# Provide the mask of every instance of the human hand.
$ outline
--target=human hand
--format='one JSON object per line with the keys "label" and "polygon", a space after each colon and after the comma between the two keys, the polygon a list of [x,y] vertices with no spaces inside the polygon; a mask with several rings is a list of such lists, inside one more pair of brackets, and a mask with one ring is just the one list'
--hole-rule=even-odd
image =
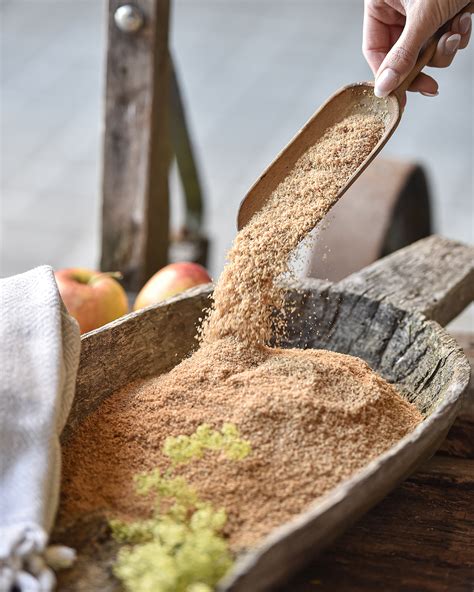
{"label": "human hand", "polygon": [[[435,67],[446,67],[450,65],[458,49],[463,49],[468,45],[472,27],[469,0],[364,0],[363,53],[375,76],[374,94],[380,97],[385,97],[398,87],[408,75],[414,66],[421,48],[434,33],[456,15],[454,19],[439,40],[435,54],[428,65]],[[436,96],[438,92],[438,83],[431,77],[421,72],[410,86],[409,90],[419,92],[427,96]],[[464,12],[457,14],[466,7]]]}

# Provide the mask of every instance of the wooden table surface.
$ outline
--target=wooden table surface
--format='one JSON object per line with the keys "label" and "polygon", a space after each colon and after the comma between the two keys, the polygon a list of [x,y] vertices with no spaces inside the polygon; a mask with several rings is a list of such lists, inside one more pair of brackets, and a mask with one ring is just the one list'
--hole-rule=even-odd
{"label": "wooden table surface", "polygon": [[[474,592],[474,381],[472,376],[460,413],[438,453],[354,526],[302,573],[279,591],[281,592]],[[453,335],[464,349],[474,371],[474,333]]]}

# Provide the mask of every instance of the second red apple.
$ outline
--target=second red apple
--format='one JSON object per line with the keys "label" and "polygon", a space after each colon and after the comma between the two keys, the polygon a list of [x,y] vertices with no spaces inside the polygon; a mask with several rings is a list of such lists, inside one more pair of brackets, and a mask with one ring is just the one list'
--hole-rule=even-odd
{"label": "second red apple", "polygon": [[136,298],[133,309],[136,310],[158,303],[195,286],[208,283],[212,281],[208,273],[204,267],[196,263],[188,262],[181,262],[167,265],[160,270],[149,279]]}

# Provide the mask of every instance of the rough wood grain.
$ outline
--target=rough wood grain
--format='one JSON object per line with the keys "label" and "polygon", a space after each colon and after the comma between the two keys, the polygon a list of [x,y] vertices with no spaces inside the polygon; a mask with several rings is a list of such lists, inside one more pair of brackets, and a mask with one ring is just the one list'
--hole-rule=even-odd
{"label": "rough wood grain", "polygon": [[431,236],[409,246],[371,265],[364,270],[348,277],[339,283],[339,288],[374,299],[392,303],[403,310],[415,310],[423,313],[428,317],[444,325],[456,316],[473,300],[474,286],[474,247],[436,236]]}
{"label": "rough wood grain", "polygon": [[474,461],[436,456],[400,486],[357,524],[343,535],[333,547],[312,562],[311,566],[293,580],[280,588],[280,592],[312,592],[316,590],[323,592],[362,592],[380,591],[427,592],[471,592],[474,585],[474,505],[471,500],[474,487]]}
{"label": "rough wood grain", "polygon": [[460,409],[457,418],[446,439],[440,447],[439,452],[453,456],[474,460],[474,333],[453,334],[453,336],[462,348],[471,366],[471,376],[469,384],[463,395]]}
{"label": "rough wood grain", "polygon": [[454,333],[453,336],[465,353],[471,365],[471,377],[469,385],[465,392],[462,403],[459,415],[460,419],[470,422],[474,424],[474,332],[469,333]]}
{"label": "rough wood grain", "polygon": [[[362,357],[381,374],[398,385],[401,392],[416,404],[426,416],[425,421],[397,445],[339,486],[294,520],[273,532],[260,546],[241,559],[222,589],[240,591],[269,589],[297,570],[383,497],[408,475],[439,446],[455,417],[462,392],[469,380],[469,366],[458,346],[437,323],[427,320],[423,315],[398,308],[390,303],[351,293],[332,285],[310,280],[299,285],[289,296],[297,304],[298,315],[293,317],[287,346],[296,347],[323,347]],[[85,337],[75,404],[63,442],[67,446],[67,438],[77,425],[101,400],[132,379],[166,371],[195,347],[194,330],[212,287],[205,286],[160,305],[135,313]],[[102,583],[110,564],[110,546],[93,542],[94,552],[87,546],[83,551],[93,561],[93,568],[75,570],[69,578],[93,589],[98,577]],[[63,541],[77,544],[70,527],[59,523],[57,532]],[[451,277],[451,293],[464,279],[463,274]],[[100,588],[105,591],[115,589],[116,584],[112,581]]]}
{"label": "rough wood grain", "polygon": [[169,233],[168,172],[170,157],[168,123],[169,85],[168,40],[169,0],[139,0],[134,3],[145,15],[144,27],[134,34],[121,32],[115,24],[113,15],[122,0],[109,0],[107,71],[105,109],[105,128],[103,158],[102,246],[101,269],[107,271],[115,270],[123,272],[125,287],[130,290],[138,290],[146,279],[167,262]]}
{"label": "rough wood grain", "polygon": [[203,231],[204,212],[204,199],[194,152],[192,140],[189,133],[189,127],[175,63],[171,54],[169,58],[170,64],[170,126],[172,146],[185,198],[185,217],[183,225],[178,229],[172,231],[168,255],[170,262],[187,261],[194,261],[206,267],[208,255],[209,242]]}
{"label": "rough wood grain", "polygon": [[[291,318],[288,339],[283,345],[291,347],[321,348],[361,357],[376,371],[389,381],[397,384],[398,388],[424,413],[428,413],[433,403],[451,381],[450,366],[443,357],[438,357],[441,351],[454,353],[459,348],[452,338],[444,332],[437,331],[435,323],[426,320],[423,315],[406,311],[391,305],[389,301],[377,300],[340,289],[344,281],[335,285],[317,283],[315,288],[312,280],[307,280],[287,295],[290,305],[305,313]],[[312,323],[307,321],[314,318]]]}
{"label": "rough wood grain", "polygon": [[170,119],[171,123],[170,128],[173,151],[175,156],[184,193],[186,205],[185,218],[185,226],[190,233],[197,235],[201,234],[204,215],[204,203],[201,185],[191,138],[189,134],[185,108],[174,61],[170,54]]}

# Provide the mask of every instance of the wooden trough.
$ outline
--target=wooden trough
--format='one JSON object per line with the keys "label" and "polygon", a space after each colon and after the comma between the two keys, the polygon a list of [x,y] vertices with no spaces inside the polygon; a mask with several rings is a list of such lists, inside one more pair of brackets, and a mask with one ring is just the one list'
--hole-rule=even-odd
{"label": "wooden trough", "polygon": [[[474,299],[474,249],[433,235],[393,254],[336,284],[314,280],[303,281],[289,290],[289,298],[298,305],[300,315],[291,326],[287,347],[328,349],[361,357],[384,378],[397,385],[400,392],[420,409],[426,418],[411,434],[314,504],[299,516],[275,530],[256,547],[240,559],[218,590],[249,592],[272,589],[283,582],[388,493],[436,450],[455,418],[462,394],[469,381],[470,366],[458,345],[441,327],[465,308]],[[74,405],[62,437],[64,447],[81,422],[111,394],[131,381],[168,371],[195,348],[196,326],[213,288],[208,284],[166,302],[132,314],[84,336]],[[78,550],[79,560],[73,568],[59,574],[59,589],[70,591],[120,591],[121,587],[111,574],[111,567],[117,550],[102,516],[84,516],[73,524],[57,524],[52,540],[71,545]]]}

